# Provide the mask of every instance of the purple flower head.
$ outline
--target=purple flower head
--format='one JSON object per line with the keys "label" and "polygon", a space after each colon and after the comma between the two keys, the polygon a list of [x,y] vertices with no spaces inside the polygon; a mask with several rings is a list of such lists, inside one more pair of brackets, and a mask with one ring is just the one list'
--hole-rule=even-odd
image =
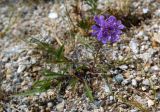
{"label": "purple flower head", "polygon": [[107,42],[113,43],[117,42],[120,38],[120,36],[122,33],[122,31],[120,31],[126,27],[120,22],[122,21],[118,20],[113,16],[106,15],[106,16],[101,15],[99,16],[95,16],[94,18],[94,22],[95,20],[96,24],[92,26],[92,36],[98,37],[97,38],[97,40],[102,42],[104,44],[109,43]]}

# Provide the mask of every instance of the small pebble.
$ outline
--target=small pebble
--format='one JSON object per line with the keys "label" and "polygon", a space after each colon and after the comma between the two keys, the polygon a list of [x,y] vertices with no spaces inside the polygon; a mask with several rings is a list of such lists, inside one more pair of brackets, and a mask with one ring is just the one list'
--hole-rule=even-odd
{"label": "small pebble", "polygon": [[132,79],[132,85],[136,87],[137,87],[137,81],[134,79]]}
{"label": "small pebble", "polygon": [[57,105],[56,104],[56,108],[58,112],[62,112],[64,108],[64,101],[63,101]]}
{"label": "small pebble", "polygon": [[124,79],[122,74],[118,74],[120,75],[116,75],[114,78],[114,79],[116,82],[121,83]]}
{"label": "small pebble", "polygon": [[48,102],[47,106],[50,108],[53,107],[53,103],[52,102]]}
{"label": "small pebble", "polygon": [[114,97],[113,96],[109,96],[109,100],[112,101],[114,100]]}
{"label": "small pebble", "polygon": [[106,93],[110,94],[111,92],[110,87],[106,84],[105,83],[104,87],[102,87]]}
{"label": "small pebble", "polygon": [[126,79],[122,81],[122,85],[126,85],[129,84],[129,80]]}
{"label": "small pebble", "polygon": [[152,72],[159,71],[160,69],[157,65],[153,66],[152,65],[151,70]]}
{"label": "small pebble", "polygon": [[8,57],[4,57],[2,60],[2,62],[8,62],[9,60],[9,58]]}
{"label": "small pebble", "polygon": [[150,107],[154,105],[154,101],[149,99],[147,102],[148,103],[148,107]]}
{"label": "small pebble", "polygon": [[160,92],[158,93],[157,94],[156,98],[159,102],[160,100]]}
{"label": "small pebble", "polygon": [[17,73],[22,73],[26,68],[26,66],[24,65],[19,65],[18,70],[17,68]]}
{"label": "small pebble", "polygon": [[143,86],[142,89],[142,91],[146,91],[147,89],[147,88]]}
{"label": "small pebble", "polygon": [[136,53],[134,54],[138,53],[138,46],[137,41],[132,39],[129,44],[130,47],[133,53]]}
{"label": "small pebble", "polygon": [[139,112],[137,110],[133,109],[131,110],[129,111],[131,112]]}
{"label": "small pebble", "polygon": [[58,14],[54,12],[50,12],[52,13],[49,13],[48,17],[52,19],[54,19],[58,18]]}
{"label": "small pebble", "polygon": [[144,14],[148,13],[149,9],[147,8],[143,8],[143,12]]}
{"label": "small pebble", "polygon": [[146,80],[143,80],[142,84],[146,86],[149,86],[150,84],[149,80],[148,79],[144,79]]}
{"label": "small pebble", "polygon": [[122,65],[118,67],[121,68],[119,69],[125,70],[129,67],[126,65]]}

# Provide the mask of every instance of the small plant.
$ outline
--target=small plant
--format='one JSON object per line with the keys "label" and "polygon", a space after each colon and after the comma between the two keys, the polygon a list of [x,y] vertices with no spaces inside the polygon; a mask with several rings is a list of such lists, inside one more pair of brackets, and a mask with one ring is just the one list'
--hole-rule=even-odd
{"label": "small plant", "polygon": [[[49,44],[39,41],[35,39],[32,39],[32,41],[37,43],[38,47],[38,48],[47,53],[48,61],[58,65],[60,66],[60,70],[59,72],[55,72],[50,70],[44,70],[42,73],[42,77],[43,75],[44,79],[36,81],[34,85],[32,86],[31,90],[25,92],[18,95],[33,95],[37,93],[43,92],[47,90],[52,87],[53,79],[54,81],[54,85],[58,87],[56,88],[59,88],[59,93],[62,93],[61,88],[70,84],[73,87],[71,88],[75,88],[77,82],[79,82],[83,84],[84,86],[84,90],[87,96],[92,103],[94,100],[92,89],[90,87],[89,83],[86,78],[87,77],[90,75],[86,73],[91,70],[96,70],[98,56],[98,50],[95,56],[95,60],[93,66],[89,66],[83,63],[82,63],[68,59],[64,54],[65,49],[64,45],[60,46],[59,48],[55,49]],[[114,16],[106,16],[100,15],[99,17],[97,16],[94,17],[96,24],[92,26],[92,35],[97,37],[98,41],[101,41],[102,43],[103,44],[112,43],[112,44],[118,41],[121,38],[119,37],[122,33],[122,31],[121,31],[124,27],[118,19],[118,22]],[[99,48],[99,50],[101,46],[100,44]],[[99,43],[100,42],[96,43],[99,44]],[[68,82],[66,83],[63,82]]]}
{"label": "small plant", "polygon": [[[69,14],[67,7],[66,8],[67,15],[69,16],[69,20],[76,30],[78,29],[83,30],[88,37],[89,33],[92,36],[97,38],[98,39],[94,41],[96,46],[87,44],[81,44],[90,48],[94,48],[92,53],[94,58],[92,63],[88,63],[88,64],[81,62],[70,59],[66,56],[65,57],[65,53],[67,46],[65,45],[60,44],[60,47],[56,48],[49,44],[44,42],[42,42],[36,39],[32,39],[32,42],[35,42],[38,46],[39,50],[43,51],[47,60],[47,63],[50,63],[58,66],[59,70],[55,72],[55,71],[47,69],[42,70],[42,79],[40,80],[35,81],[35,82],[31,88],[31,89],[23,93],[18,94],[18,96],[21,95],[34,95],[38,93],[44,92],[51,88],[53,84],[57,89],[58,93],[62,94],[65,90],[61,88],[65,88],[70,85],[75,92],[76,86],[78,83],[83,84],[86,95],[92,103],[94,100],[94,94],[92,90],[90,79],[91,78],[93,77],[93,74],[98,74],[94,71],[99,71],[99,68],[101,73],[105,70],[103,69],[107,69],[110,67],[106,67],[108,64],[109,66],[112,64],[108,63],[106,66],[102,64],[103,58],[100,53],[100,50],[104,44],[109,44],[109,45],[117,42],[120,40],[120,36],[122,33],[122,31],[125,27],[121,22],[120,20],[117,20],[115,16],[109,15],[97,15],[93,17],[95,18],[88,16],[89,17],[84,17],[79,10],[79,6],[77,6],[76,9],[77,14],[81,15],[81,19],[77,20],[77,24],[74,24]],[[95,15],[98,12],[97,9],[98,0],[85,0],[83,1],[91,7],[91,13]],[[79,4],[79,1],[77,1],[77,4]],[[78,32],[72,32],[75,34]],[[70,35],[73,36],[77,36],[75,35]],[[76,42],[73,44],[76,45]],[[77,56],[78,52],[76,52]]]}

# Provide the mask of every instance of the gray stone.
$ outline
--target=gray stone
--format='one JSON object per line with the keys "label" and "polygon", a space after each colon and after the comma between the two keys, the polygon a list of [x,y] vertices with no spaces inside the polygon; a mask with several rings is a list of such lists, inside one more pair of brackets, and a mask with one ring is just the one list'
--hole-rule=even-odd
{"label": "gray stone", "polygon": [[157,92],[156,98],[159,102],[160,100],[160,91],[158,94]]}
{"label": "gray stone", "polygon": [[53,103],[52,102],[48,102],[47,106],[50,108],[53,107]]}
{"label": "gray stone", "polygon": [[126,85],[130,83],[130,81],[126,79],[122,81],[122,85]]}
{"label": "gray stone", "polygon": [[142,84],[146,86],[149,86],[150,84],[149,80],[148,79],[144,79],[146,80],[143,80]]}
{"label": "gray stone", "polygon": [[58,112],[62,112],[64,109],[64,101],[63,101],[57,105],[56,104],[56,108]]}
{"label": "gray stone", "polygon": [[124,79],[123,75],[121,74],[119,74],[115,76],[114,79],[116,82],[121,83]]}
{"label": "gray stone", "polygon": [[138,51],[138,44],[136,40],[132,39],[129,44],[130,47],[133,53],[138,53],[139,49]]}

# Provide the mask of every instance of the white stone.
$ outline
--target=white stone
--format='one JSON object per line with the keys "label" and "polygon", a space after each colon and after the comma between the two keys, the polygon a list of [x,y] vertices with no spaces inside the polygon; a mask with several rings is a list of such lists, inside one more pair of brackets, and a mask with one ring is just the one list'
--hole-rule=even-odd
{"label": "white stone", "polygon": [[149,99],[147,102],[148,103],[148,107],[150,107],[154,105],[154,101],[153,101]]}
{"label": "white stone", "polygon": [[142,91],[146,91],[147,89],[147,88],[143,86],[142,89]]}
{"label": "white stone", "polygon": [[143,8],[143,12],[144,14],[148,13],[149,9],[147,8]]}
{"label": "white stone", "polygon": [[112,101],[114,100],[114,97],[113,96],[109,96],[109,100]]}
{"label": "white stone", "polygon": [[24,65],[19,65],[18,70],[17,68],[17,73],[22,73],[26,68],[26,66]]}
{"label": "white stone", "polygon": [[145,32],[141,31],[135,36],[137,37],[141,37],[145,34],[143,33]]}
{"label": "white stone", "polygon": [[31,64],[36,64],[37,60],[36,62],[36,59],[32,58],[31,60]]}
{"label": "white stone", "polygon": [[137,53],[138,53],[138,45],[136,41],[137,40],[134,40],[132,39],[129,44],[130,48],[131,48],[132,52]]}
{"label": "white stone", "polygon": [[102,87],[106,93],[109,94],[111,93],[110,87],[106,84]]}
{"label": "white stone", "polygon": [[155,66],[153,66],[151,67],[151,71],[159,71],[160,69],[156,64]]}
{"label": "white stone", "polygon": [[53,103],[52,102],[48,102],[47,106],[50,108],[53,107]]}
{"label": "white stone", "polygon": [[139,112],[137,110],[133,109],[131,110],[129,111],[131,112]]}
{"label": "white stone", "polygon": [[156,17],[157,16],[160,16],[160,9],[157,9],[155,12]]}
{"label": "white stone", "polygon": [[134,79],[132,79],[132,85],[136,87],[137,87],[137,81]]}
{"label": "white stone", "polygon": [[2,60],[2,62],[8,62],[9,58],[8,57],[4,57]]}
{"label": "white stone", "polygon": [[129,67],[126,65],[122,65],[118,67],[121,68],[123,70],[125,70]]}
{"label": "white stone", "polygon": [[148,36],[144,36],[144,40],[147,41],[149,40],[149,37]]}
{"label": "white stone", "polygon": [[52,13],[49,13],[48,17],[52,19],[54,19],[58,18],[58,14],[54,12],[50,12]]}
{"label": "white stone", "polygon": [[[154,33],[153,36],[153,40],[159,43],[160,43],[160,33]],[[155,27],[157,27],[156,25]]]}

